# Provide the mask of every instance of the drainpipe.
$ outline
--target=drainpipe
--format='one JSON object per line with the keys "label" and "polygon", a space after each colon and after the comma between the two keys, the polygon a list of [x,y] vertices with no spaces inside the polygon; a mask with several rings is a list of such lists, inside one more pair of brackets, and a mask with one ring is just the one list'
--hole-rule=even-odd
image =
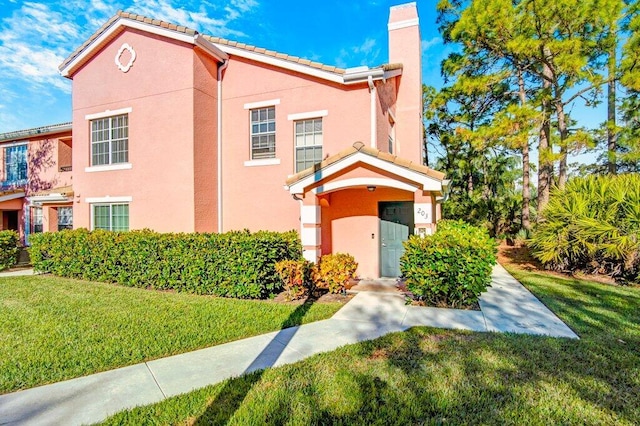
{"label": "drainpipe", "polygon": [[218,233],[222,233],[223,219],[222,175],[222,74],[229,64],[229,59],[223,61],[222,65],[218,65],[217,76],[217,198],[218,222],[217,227]]}
{"label": "drainpipe", "polygon": [[377,125],[376,102],[376,91],[372,76],[370,74],[367,80],[369,86],[370,92],[370,98],[371,120],[371,141],[370,143],[372,148],[377,148]]}

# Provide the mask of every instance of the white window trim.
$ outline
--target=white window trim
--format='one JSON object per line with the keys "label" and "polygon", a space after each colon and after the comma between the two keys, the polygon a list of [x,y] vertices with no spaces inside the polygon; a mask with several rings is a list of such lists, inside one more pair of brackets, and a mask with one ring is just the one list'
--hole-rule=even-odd
{"label": "white window trim", "polygon": [[89,166],[85,168],[85,172],[99,172],[110,171],[121,170],[132,169],[132,163],[117,163],[115,164],[104,165],[94,166]]}
{"label": "white window trim", "polygon": [[244,108],[245,110],[261,108],[274,106],[280,104],[280,99],[274,99],[272,100],[268,100],[250,103],[246,103],[244,104]]}
{"label": "white window trim", "polygon": [[291,114],[288,115],[287,118],[289,121],[302,120],[316,118],[324,117],[328,115],[328,110],[322,110],[318,111],[315,111],[299,113]]}
{"label": "white window trim", "polygon": [[85,202],[90,204],[103,203],[111,204],[116,203],[128,203],[132,202],[132,196],[107,196],[105,197],[89,197],[85,198]]}
{"label": "white window trim", "polygon": [[28,141],[17,141],[19,142],[15,142],[3,144],[0,147],[4,149],[5,148],[15,147],[17,146],[28,145]]}
{"label": "white window trim", "polygon": [[244,164],[245,167],[263,166],[278,165],[281,163],[280,159],[278,158],[273,158],[271,159],[265,159],[253,160],[245,161]]}
{"label": "white window trim", "polygon": [[91,114],[85,115],[85,120],[92,120],[109,117],[118,115],[127,114],[132,112],[132,107],[126,107],[128,108],[124,108],[115,110],[107,110],[102,112]]}
{"label": "white window trim", "polygon": [[[90,207],[90,230],[93,231],[95,230],[95,206],[118,204],[117,205],[125,204],[129,205],[129,202],[125,201],[117,201],[117,199],[122,199],[127,198],[131,199],[131,197],[105,197],[111,201],[100,202],[102,201],[91,202]],[[94,199],[99,200],[104,198],[88,198],[85,200]],[[129,220],[130,218],[130,210],[129,212]],[[130,225],[129,228],[130,231]]]}

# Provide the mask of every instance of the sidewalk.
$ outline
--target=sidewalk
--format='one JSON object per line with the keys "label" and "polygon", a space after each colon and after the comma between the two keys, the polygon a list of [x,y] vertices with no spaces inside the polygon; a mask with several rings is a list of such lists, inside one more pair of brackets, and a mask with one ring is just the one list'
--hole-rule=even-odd
{"label": "sidewalk", "polygon": [[287,329],[183,354],[0,396],[0,424],[51,425],[55,424],[76,425],[98,422],[119,411],[141,405],[145,405],[253,371],[293,363],[318,353],[330,351],[344,345],[376,338],[391,332],[402,331],[414,326],[425,326],[482,331],[494,331],[549,335],[555,337],[579,338],[569,328],[499,265],[494,268],[492,287],[480,298],[481,311],[472,311],[409,306],[405,305],[403,296],[389,293],[360,292],[330,319]]}

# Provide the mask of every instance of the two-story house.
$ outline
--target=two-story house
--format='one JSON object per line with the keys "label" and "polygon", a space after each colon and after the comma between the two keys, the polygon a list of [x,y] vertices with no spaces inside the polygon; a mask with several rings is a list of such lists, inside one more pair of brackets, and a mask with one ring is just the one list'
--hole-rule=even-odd
{"label": "two-story house", "polygon": [[440,215],[440,202],[448,188],[443,174],[422,165],[423,147],[420,32],[416,4],[411,3],[391,8],[388,26],[389,63],[373,67],[338,68],[258,47],[201,34],[192,29],[120,11],[61,64],[61,75],[72,80],[73,188],[66,197],[73,200],[73,226],[117,230],[149,228],[162,232],[223,232],[240,229],[299,230],[306,258],[312,260],[331,252],[350,252],[360,264],[359,273],[363,277],[398,276],[402,242],[411,234],[431,234]]}

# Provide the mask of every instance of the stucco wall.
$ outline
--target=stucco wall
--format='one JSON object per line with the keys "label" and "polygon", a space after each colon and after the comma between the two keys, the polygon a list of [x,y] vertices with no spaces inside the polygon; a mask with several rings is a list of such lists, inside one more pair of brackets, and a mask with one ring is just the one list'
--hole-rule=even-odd
{"label": "stucco wall", "polygon": [[379,232],[378,203],[382,201],[413,201],[414,197],[413,193],[391,188],[376,188],[375,192],[370,192],[365,188],[357,188],[338,191],[325,196],[330,206],[321,208],[322,232],[322,254],[340,252],[352,254],[359,264],[357,274],[364,278],[376,278],[380,276],[379,255]]}
{"label": "stucco wall", "polygon": [[[294,121],[288,120],[288,115],[293,114],[325,110],[329,113],[323,119],[323,157],[335,154],[357,141],[369,142],[370,138],[370,97],[366,83],[350,86],[343,86],[263,65],[259,66],[247,60],[232,57],[223,80],[222,96],[223,100],[223,191],[224,230],[248,228],[252,230],[266,229],[277,230],[300,229],[299,205],[283,187],[287,176],[295,173],[294,158]],[[250,160],[250,111],[244,108],[244,104],[279,99],[276,109],[276,157],[281,164],[264,166],[245,166],[245,162]]]}
{"label": "stucco wall", "polygon": [[[196,104],[194,93],[194,53],[191,46],[135,30],[127,29],[108,44],[73,76],[73,130],[74,134],[73,153],[74,190],[77,197],[74,206],[74,228],[90,227],[90,205],[85,201],[89,197],[133,197],[129,207],[130,229],[149,228],[162,232],[175,231],[193,231],[195,226],[194,198],[195,190],[194,143],[196,131],[204,144],[203,133],[214,130],[210,125],[194,126],[194,111]],[[131,108],[129,115],[129,161],[132,169],[95,172],[84,171],[90,164],[90,123],[84,116],[124,108]],[[128,43],[136,52],[136,59],[130,70],[124,73],[115,66],[114,59],[122,43]],[[205,113],[210,113],[209,103],[198,99],[198,106],[204,106]]]}

